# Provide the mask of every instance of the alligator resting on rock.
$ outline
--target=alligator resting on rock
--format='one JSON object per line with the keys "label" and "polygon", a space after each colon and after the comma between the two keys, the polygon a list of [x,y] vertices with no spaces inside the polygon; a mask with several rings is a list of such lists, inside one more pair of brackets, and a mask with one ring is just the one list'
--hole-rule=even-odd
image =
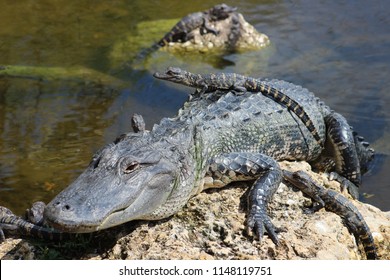
{"label": "alligator resting on rock", "polygon": [[198,28],[202,28],[204,33],[211,33],[216,35],[220,32],[209,26],[210,22],[226,19],[232,13],[238,8],[234,7],[231,7],[225,4],[218,4],[208,10],[202,12],[198,12],[192,13],[186,16],[177,23],[156,45],[158,47],[162,47],[166,45],[170,42],[184,42],[190,40],[189,36],[190,32]]}
{"label": "alligator resting on rock", "polygon": [[[279,97],[294,101],[304,112],[320,138],[319,142],[299,115],[286,104],[276,102],[268,96],[251,92],[244,86],[239,94],[217,84],[212,92],[190,98],[173,118],[165,118],[150,131],[146,131],[142,120],[138,115],[133,123],[138,133],[127,133],[96,153],[86,170],[69,186],[54,198],[44,209],[44,221],[59,231],[78,233],[92,232],[111,227],[133,220],[158,220],[171,216],[180,210],[191,197],[206,189],[222,187],[234,181],[255,180],[248,193],[246,227],[249,232],[254,231],[259,239],[263,239],[264,229],[275,244],[279,244],[277,231],[267,213],[267,206],[282,180],[284,175],[277,161],[284,160],[307,161],[317,167],[331,167],[338,174],[354,197],[358,197],[358,188],[361,183],[361,173],[373,156],[373,151],[363,139],[354,133],[343,116],[334,112],[305,88],[280,80],[260,80],[264,84],[278,91]],[[377,257],[371,250],[367,257]],[[3,218],[0,223],[8,223]],[[356,221],[356,229],[361,225]]]}

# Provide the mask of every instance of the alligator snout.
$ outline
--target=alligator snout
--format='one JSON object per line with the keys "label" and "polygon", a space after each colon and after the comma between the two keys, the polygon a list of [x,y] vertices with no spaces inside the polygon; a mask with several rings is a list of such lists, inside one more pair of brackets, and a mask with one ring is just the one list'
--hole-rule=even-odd
{"label": "alligator snout", "polygon": [[75,207],[69,203],[59,200],[54,200],[49,203],[46,207],[44,211],[44,216],[46,220],[50,225],[59,230],[72,232],[74,231],[81,232],[78,228],[78,222],[77,213],[75,213]]}
{"label": "alligator snout", "polygon": [[57,201],[54,205],[55,207],[59,208],[63,211],[69,211],[73,208],[68,204],[66,204],[59,202],[61,201]]}

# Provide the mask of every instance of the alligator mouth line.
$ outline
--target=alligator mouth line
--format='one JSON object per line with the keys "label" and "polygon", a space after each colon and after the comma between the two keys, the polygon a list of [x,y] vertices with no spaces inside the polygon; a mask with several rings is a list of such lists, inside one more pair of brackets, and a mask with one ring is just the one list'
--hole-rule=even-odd
{"label": "alligator mouth line", "polygon": [[49,225],[56,230],[63,232],[74,233],[87,233],[96,231],[97,227],[97,226],[80,225],[74,224],[66,224],[50,221],[48,221]]}
{"label": "alligator mouth line", "polygon": [[88,233],[97,231],[108,227],[102,227],[106,222],[106,221],[114,215],[120,215],[125,211],[126,207],[125,207],[114,211],[110,213],[105,217],[95,223],[91,225],[85,224],[77,224],[77,222],[71,221],[64,221],[65,223],[58,222],[52,221],[48,221],[49,225],[55,229],[56,230],[64,232],[75,233]]}

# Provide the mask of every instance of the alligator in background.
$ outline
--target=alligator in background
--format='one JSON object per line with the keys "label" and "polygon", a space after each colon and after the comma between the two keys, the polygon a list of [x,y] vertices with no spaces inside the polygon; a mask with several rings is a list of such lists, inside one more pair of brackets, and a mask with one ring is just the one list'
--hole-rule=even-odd
{"label": "alligator in background", "polygon": [[44,211],[45,221],[59,231],[78,233],[96,231],[118,225],[133,220],[156,220],[171,216],[181,209],[192,196],[207,188],[222,187],[234,181],[256,180],[249,190],[248,201],[247,230],[256,232],[259,239],[263,238],[263,227],[275,244],[279,244],[279,239],[267,211],[267,205],[284,177],[277,160],[303,160],[313,163],[331,160],[337,173],[349,182],[348,189],[355,197],[361,180],[361,167],[372,159],[373,152],[351,129],[344,117],[332,111],[310,92],[302,87],[280,80],[270,80],[265,83],[299,104],[314,126],[324,145],[320,145],[304,123],[288,108],[261,94],[243,91],[238,95],[228,90],[218,90],[210,94],[203,94],[189,100],[178,113],[176,117],[164,119],[150,131],[145,131],[142,120],[134,122],[138,133],[127,133],[96,153],[88,167],[75,181],[48,204]]}
{"label": "alligator in background", "polygon": [[146,57],[153,52],[157,50],[161,47],[167,46],[171,42],[179,42],[183,43],[187,41],[192,39],[190,33],[194,30],[199,28],[201,33],[202,34],[211,33],[217,36],[220,32],[214,28],[210,27],[210,22],[213,22],[226,19],[234,12],[236,11],[237,7],[231,7],[225,4],[219,4],[205,11],[192,13],[184,17],[177,23],[173,27],[169,32],[164,35],[164,37],[150,47],[140,52],[137,57],[138,60]]}
{"label": "alligator in background", "polygon": [[170,42],[185,42],[190,39],[188,36],[190,32],[200,27],[206,33],[212,33],[217,36],[219,32],[209,26],[209,22],[216,21],[226,19],[232,12],[236,11],[237,7],[231,7],[225,4],[218,4],[208,10],[202,12],[198,12],[192,13],[186,16],[179,21],[160,41],[156,43],[156,47],[161,47],[165,46]]}

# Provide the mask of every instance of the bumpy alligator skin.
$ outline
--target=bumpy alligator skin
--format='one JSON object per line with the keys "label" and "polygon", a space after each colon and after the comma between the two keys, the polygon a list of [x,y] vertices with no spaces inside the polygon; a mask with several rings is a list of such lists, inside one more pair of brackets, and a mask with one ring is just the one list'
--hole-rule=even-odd
{"label": "bumpy alligator skin", "polygon": [[313,123],[301,105],[282,92],[270,86],[264,81],[250,77],[246,77],[235,73],[200,74],[194,74],[176,67],[169,67],[165,73],[155,73],[154,77],[201,89],[197,94],[202,94],[207,92],[211,92],[219,89],[224,90],[233,90],[239,93],[247,91],[254,92],[260,92],[264,95],[271,98],[278,103],[286,106],[287,108],[295,113],[310,131],[317,142],[321,145],[323,145],[322,140]]}
{"label": "bumpy alligator skin", "polygon": [[312,208],[306,210],[307,213],[312,213],[317,211],[324,207],[328,211],[334,212],[339,215],[344,219],[344,223],[355,236],[359,240],[362,242],[364,249],[366,253],[367,259],[378,259],[373,237],[370,230],[363,217],[356,207],[345,197],[339,193],[333,190],[325,188],[318,184],[306,173],[302,171],[294,172],[294,173],[284,170],[283,170],[284,178],[311,198],[312,198],[315,203]]}
{"label": "bumpy alligator skin", "polygon": [[[267,212],[267,205],[284,177],[277,160],[302,160],[314,162],[326,157],[333,161],[335,171],[348,180],[354,181],[349,185],[349,191],[357,197],[357,188],[360,184],[360,160],[355,143],[356,137],[342,116],[333,112],[309,91],[299,86],[281,80],[270,80],[265,83],[301,106],[321,140],[317,141],[307,126],[292,110],[262,94],[244,91],[239,94],[225,90],[217,90],[209,94],[202,94],[186,102],[175,117],[163,119],[149,131],[144,130],[143,125],[135,125],[136,133],[126,133],[96,153],[88,167],[75,181],[48,204],[44,212],[45,221],[58,230],[69,232],[91,232],[111,227],[133,220],[156,220],[171,216],[181,209],[191,197],[205,189],[224,186],[233,181],[255,180],[249,191],[248,201],[247,230],[256,232],[259,239],[263,239],[263,227],[274,243],[279,244],[277,233]],[[324,147],[318,142],[325,143]]]}

